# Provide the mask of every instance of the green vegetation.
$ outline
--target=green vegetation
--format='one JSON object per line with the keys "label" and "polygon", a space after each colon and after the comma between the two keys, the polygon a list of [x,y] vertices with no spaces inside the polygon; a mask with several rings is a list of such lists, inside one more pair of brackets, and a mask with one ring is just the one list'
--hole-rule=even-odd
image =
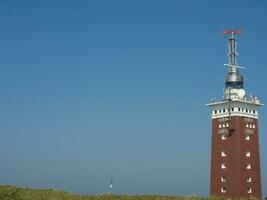
{"label": "green vegetation", "polygon": [[[50,189],[36,189],[20,188],[13,186],[0,186],[0,200],[185,200],[224,200],[221,198],[212,198],[192,196],[187,197],[173,196],[148,195],[89,195],[79,195],[73,194],[63,191],[56,190]],[[226,199],[229,200],[231,199]]]}

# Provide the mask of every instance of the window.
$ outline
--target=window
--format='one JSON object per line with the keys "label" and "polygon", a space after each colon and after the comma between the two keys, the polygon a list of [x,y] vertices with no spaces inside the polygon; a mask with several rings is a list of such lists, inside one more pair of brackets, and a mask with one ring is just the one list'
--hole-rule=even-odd
{"label": "window", "polygon": [[252,183],[252,178],[251,177],[247,177],[246,182],[250,183],[251,181]]}
{"label": "window", "polygon": [[239,113],[241,110],[240,106],[238,109]]}
{"label": "window", "polygon": [[247,156],[245,157],[250,157],[251,155],[250,151],[246,151],[245,155]]}
{"label": "window", "polygon": [[252,192],[252,188],[250,187],[247,188],[247,193],[251,194]]}
{"label": "window", "polygon": [[249,127],[252,128],[252,124],[251,123]]}
{"label": "window", "polygon": [[221,188],[221,193],[226,193],[226,188],[224,187]]}
{"label": "window", "polygon": [[226,157],[227,156],[226,151],[222,151],[221,153],[221,157]]}
{"label": "window", "polygon": [[225,135],[221,135],[221,139],[223,140],[227,140],[226,139]]}
{"label": "window", "polygon": [[251,164],[250,163],[246,165],[246,169],[251,169]]}
{"label": "window", "polygon": [[229,127],[229,123],[226,123],[226,127]]}
{"label": "window", "polygon": [[255,124],[253,124],[253,129],[255,129]]}
{"label": "window", "polygon": [[216,113],[214,114],[217,114],[217,110],[213,111]]}
{"label": "window", "polygon": [[223,113],[227,112],[225,111],[227,110],[223,109]]}
{"label": "window", "polygon": [[250,127],[249,126],[248,122],[246,125],[246,128]]}
{"label": "window", "polygon": [[245,138],[245,140],[250,140],[250,135],[246,135]]}
{"label": "window", "polygon": [[227,178],[224,176],[222,177],[221,178],[221,182],[226,182]]}
{"label": "window", "polygon": [[234,108],[231,108],[232,111],[234,111]]}
{"label": "window", "polygon": [[223,125],[219,124],[219,128],[223,127],[221,126]]}
{"label": "window", "polygon": [[225,164],[223,162],[221,165],[221,169],[226,169],[227,168]]}

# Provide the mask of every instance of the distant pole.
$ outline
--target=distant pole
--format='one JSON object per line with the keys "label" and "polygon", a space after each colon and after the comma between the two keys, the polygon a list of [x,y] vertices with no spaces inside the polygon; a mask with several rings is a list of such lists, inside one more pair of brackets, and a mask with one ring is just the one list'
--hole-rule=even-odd
{"label": "distant pole", "polygon": [[109,190],[109,194],[112,195],[113,183],[113,177],[111,175],[110,179]]}

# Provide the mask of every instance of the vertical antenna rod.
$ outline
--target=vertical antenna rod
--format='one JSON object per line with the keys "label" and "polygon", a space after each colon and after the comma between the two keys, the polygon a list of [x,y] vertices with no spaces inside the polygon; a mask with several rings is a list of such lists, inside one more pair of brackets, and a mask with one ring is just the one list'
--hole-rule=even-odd
{"label": "vertical antenna rod", "polygon": [[109,194],[112,195],[113,183],[113,177],[111,175],[110,179],[109,190]]}
{"label": "vertical antenna rod", "polygon": [[229,39],[229,55],[228,53],[229,59],[229,64],[232,65],[236,66],[237,64],[237,41],[235,37],[234,39],[234,34],[232,34],[232,35]]}

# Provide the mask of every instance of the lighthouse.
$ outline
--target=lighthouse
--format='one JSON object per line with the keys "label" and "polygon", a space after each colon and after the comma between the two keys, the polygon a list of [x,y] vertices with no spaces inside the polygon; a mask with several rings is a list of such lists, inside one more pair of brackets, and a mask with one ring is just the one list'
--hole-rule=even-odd
{"label": "lighthouse", "polygon": [[237,63],[237,36],[242,32],[238,30],[228,30],[224,32],[228,37],[228,63],[224,65],[227,69],[227,73],[224,80],[223,98],[218,101],[212,100],[207,105],[211,108],[212,128],[211,161],[210,192],[210,196],[239,198],[244,197],[252,197],[261,198],[261,182],[260,165],[259,142],[259,129],[258,118],[259,120],[258,108],[263,105],[255,95],[247,95],[244,86],[244,78],[241,72],[244,68]]}

